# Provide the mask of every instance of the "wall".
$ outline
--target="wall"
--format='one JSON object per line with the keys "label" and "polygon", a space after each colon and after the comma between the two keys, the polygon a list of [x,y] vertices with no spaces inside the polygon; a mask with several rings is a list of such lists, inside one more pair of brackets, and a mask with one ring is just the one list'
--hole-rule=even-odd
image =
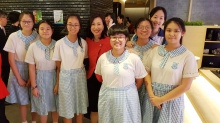
{"label": "wall", "polygon": [[211,25],[216,24],[220,25],[220,13],[219,15],[220,9],[220,0],[193,0],[192,3],[191,22],[192,21],[197,21],[201,20],[205,22],[206,25]]}
{"label": "wall", "polygon": [[164,7],[167,11],[167,19],[174,17],[179,17],[183,19],[183,20],[187,20],[188,16],[189,4],[190,0],[171,0],[173,1],[169,0],[156,0],[156,6],[160,6]]}
{"label": "wall", "polygon": [[182,18],[184,20],[188,20],[189,7],[190,1],[192,1],[192,5],[191,16],[190,20],[193,21],[203,21],[205,25],[211,25],[216,24],[220,25],[220,17],[219,13],[220,9],[220,1],[218,0],[172,0],[172,2],[169,0],[156,0],[156,6],[163,6],[167,11],[168,15],[168,19],[175,16]]}
{"label": "wall", "polygon": [[[87,25],[87,22],[91,14],[94,14],[98,12],[112,11],[112,4],[113,6],[112,0],[22,0],[22,3],[21,0],[1,0],[0,3],[0,9],[7,12],[7,13],[13,10],[27,10],[31,11],[36,10],[41,10],[42,12],[42,18],[51,20],[52,23],[53,21],[53,10],[63,10],[64,14],[64,20],[65,22],[65,17],[70,13],[76,13],[80,15],[82,22],[82,29],[85,29]],[[64,29],[64,25],[54,25],[54,31],[55,29],[53,36],[54,39],[57,40],[64,36],[66,34],[61,34],[60,32]],[[7,29],[8,26],[6,28],[6,32],[7,30]],[[9,25],[10,23],[7,24]]]}
{"label": "wall", "polygon": [[130,18],[130,19],[132,22],[133,26],[134,26],[138,19],[144,17],[148,18],[149,8],[147,7],[148,8],[141,7],[139,8],[125,8],[125,16]]}

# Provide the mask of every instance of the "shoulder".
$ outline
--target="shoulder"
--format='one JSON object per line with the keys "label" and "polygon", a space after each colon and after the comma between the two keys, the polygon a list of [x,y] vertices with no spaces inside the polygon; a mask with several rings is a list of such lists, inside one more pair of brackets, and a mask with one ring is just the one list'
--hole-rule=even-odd
{"label": "shoulder", "polygon": [[64,38],[59,39],[57,42],[56,40],[56,45],[59,45],[63,43],[64,42]]}
{"label": "shoulder", "polygon": [[161,28],[159,28],[160,30],[158,34],[158,36],[164,37],[164,30]]}

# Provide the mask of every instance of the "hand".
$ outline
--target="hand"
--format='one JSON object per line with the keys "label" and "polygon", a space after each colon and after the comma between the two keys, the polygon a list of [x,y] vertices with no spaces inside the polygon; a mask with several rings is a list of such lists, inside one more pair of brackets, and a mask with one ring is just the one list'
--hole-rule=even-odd
{"label": "hand", "polygon": [[152,47],[152,49],[155,47],[160,46],[158,44],[154,44]]}
{"label": "hand", "polygon": [[128,41],[127,40],[126,47],[131,48],[133,48],[134,44],[132,41]]}
{"label": "hand", "polygon": [[58,90],[59,86],[57,83],[54,88],[54,94],[58,94]]}
{"label": "hand", "polygon": [[32,94],[36,97],[39,97],[40,95],[38,89],[39,88],[36,88],[32,90]]}
{"label": "hand", "polygon": [[21,87],[25,87],[26,86],[26,82],[21,78],[22,79],[18,79],[18,83]]}
{"label": "hand", "polygon": [[113,19],[110,19],[108,26],[108,27],[112,27],[111,26],[113,22]]}
{"label": "hand", "polygon": [[163,102],[162,98],[157,96],[151,96],[150,99],[151,103],[155,106],[160,106]]}
{"label": "hand", "polygon": [[25,86],[28,87],[31,85],[31,82],[29,78]]}

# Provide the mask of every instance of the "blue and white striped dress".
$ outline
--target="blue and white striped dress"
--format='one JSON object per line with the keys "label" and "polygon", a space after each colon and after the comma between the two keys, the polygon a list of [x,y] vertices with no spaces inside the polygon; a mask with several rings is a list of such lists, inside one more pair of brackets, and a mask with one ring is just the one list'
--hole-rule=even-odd
{"label": "blue and white striped dress", "polygon": [[59,107],[58,111],[60,116],[67,118],[73,118],[75,114],[87,114],[88,100],[87,84],[86,73],[83,63],[84,58],[88,58],[87,53],[87,45],[85,40],[81,39],[82,43],[82,48],[78,43],[78,39],[73,43],[66,37],[65,37],[57,41],[54,52],[53,59],[53,60],[57,61],[61,61],[61,68],[59,76],[59,82],[58,101]]}
{"label": "blue and white striped dress", "polygon": [[144,78],[147,74],[142,63],[140,59],[137,55],[133,54],[130,54],[126,49],[124,52],[120,57],[116,58],[111,54],[111,50],[106,53],[102,54],[98,60],[97,65],[95,71],[95,73],[101,75],[103,79],[103,83],[100,90],[99,95],[98,107],[99,117],[99,123],[141,123],[141,116],[140,105],[137,88],[135,82],[135,78],[138,79]]}
{"label": "blue and white striped dress", "polygon": [[[9,36],[9,37],[4,48],[5,51],[12,53],[14,53],[15,59],[15,63],[17,67],[19,73],[21,77],[26,83],[29,78],[28,69],[28,64],[24,62],[25,58],[26,52],[30,44],[34,42],[39,38],[37,33],[34,30],[30,36],[25,36],[23,35],[21,30],[18,31],[13,33]],[[10,103],[18,103],[21,105],[27,105],[29,102],[29,88],[27,87],[21,87],[18,83],[17,79],[14,74],[12,70],[10,70],[10,72],[8,84],[8,89],[10,93],[10,95],[6,97],[6,101]]]}
{"label": "blue and white striped dress", "polygon": [[54,89],[56,82],[56,66],[55,61],[53,61],[51,60],[54,48],[56,41],[54,40],[53,39],[49,46],[45,46],[39,39],[38,41],[32,44],[31,45],[28,50],[25,61],[30,64],[34,64],[36,67],[36,82],[37,88],[39,92],[40,96],[39,97],[35,97],[32,93],[31,98],[31,104],[32,104],[31,108],[31,112],[36,112],[40,115],[48,115],[48,112],[52,112],[57,111],[57,96],[58,95],[54,94]]}
{"label": "blue and white striped dress", "polygon": [[[181,46],[173,51],[169,51],[169,52],[164,49],[165,45],[161,45],[153,49],[149,56],[145,66],[147,70],[151,71],[152,84],[152,88],[155,96],[156,96],[160,97],[165,95],[177,87],[181,84],[183,78],[189,78],[198,76],[198,70],[196,61],[194,55],[183,46]],[[184,99],[183,95],[180,96],[172,100],[166,102],[162,104],[162,109],[160,110],[152,105],[149,98],[148,93],[146,93],[143,100],[142,113],[142,117],[143,123],[181,123],[183,122],[184,108]]]}

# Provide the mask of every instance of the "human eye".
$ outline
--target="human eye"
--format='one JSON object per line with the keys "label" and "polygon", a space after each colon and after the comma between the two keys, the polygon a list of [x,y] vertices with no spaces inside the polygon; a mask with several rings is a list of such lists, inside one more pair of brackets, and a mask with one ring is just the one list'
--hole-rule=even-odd
{"label": "human eye", "polygon": [[171,32],[171,30],[169,29],[165,30],[168,32]]}

